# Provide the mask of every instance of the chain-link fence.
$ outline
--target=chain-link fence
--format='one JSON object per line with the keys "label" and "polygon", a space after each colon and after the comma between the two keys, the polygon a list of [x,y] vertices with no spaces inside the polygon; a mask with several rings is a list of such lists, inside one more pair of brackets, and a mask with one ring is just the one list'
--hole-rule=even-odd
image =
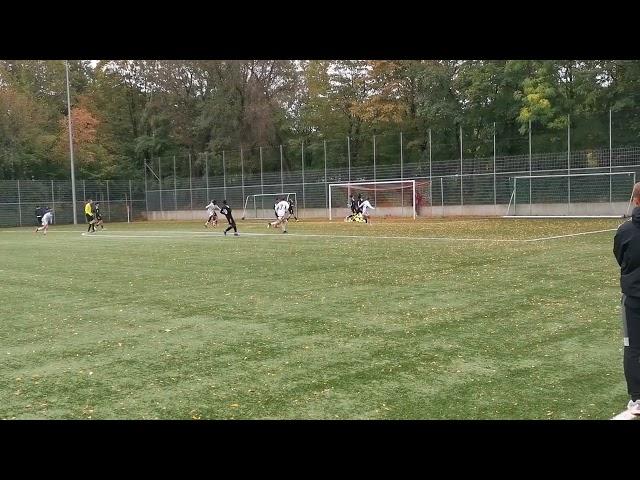
{"label": "chain-link fence", "polygon": [[[592,173],[640,172],[640,112],[627,111],[569,117],[547,129],[531,123],[523,128],[511,123],[497,123],[447,130],[348,137],[311,143],[296,142],[285,145],[190,155],[155,158],[145,163],[144,171],[137,180],[98,181],[80,180],[76,182],[78,222],[84,222],[82,205],[89,198],[99,201],[106,222],[161,218],[197,218],[209,201],[227,199],[235,210],[242,209],[247,195],[295,192],[301,217],[327,216],[329,183],[417,179],[430,182],[428,208],[421,209],[421,215],[474,214],[491,214],[492,210],[471,207],[494,206],[493,214],[503,214],[514,192],[514,176],[565,175]],[[57,224],[73,222],[70,181],[0,180],[0,226],[31,225],[35,223],[35,207],[50,206]],[[567,197],[567,202],[599,201],[603,198],[621,198],[625,194],[612,181],[609,193],[598,187],[598,195],[591,198],[590,188],[570,194],[563,182],[551,180],[535,181],[538,194],[515,199],[519,205],[528,202],[556,202]],[[588,182],[576,182],[573,188]]]}

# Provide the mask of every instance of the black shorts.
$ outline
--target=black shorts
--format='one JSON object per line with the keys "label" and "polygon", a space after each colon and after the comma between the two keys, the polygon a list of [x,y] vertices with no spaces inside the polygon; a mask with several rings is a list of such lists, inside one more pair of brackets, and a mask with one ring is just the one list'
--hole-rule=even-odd
{"label": "black shorts", "polygon": [[87,223],[89,223],[94,220],[94,219],[93,215],[87,214],[85,214],[86,219]]}

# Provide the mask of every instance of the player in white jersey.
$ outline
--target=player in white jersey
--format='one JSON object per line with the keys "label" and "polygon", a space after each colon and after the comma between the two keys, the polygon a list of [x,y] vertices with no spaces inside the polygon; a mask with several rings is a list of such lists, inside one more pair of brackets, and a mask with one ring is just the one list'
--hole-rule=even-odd
{"label": "player in white jersey", "polygon": [[374,208],[369,201],[369,197],[368,197],[363,201],[359,203],[359,209],[361,213],[365,220],[365,223],[369,223],[370,225],[370,216],[368,213],[368,209],[370,209],[375,210],[375,206]]}
{"label": "player in white jersey", "polygon": [[37,228],[36,227],[35,234],[39,231],[43,230],[45,235],[47,234],[48,226],[52,223],[53,219],[53,215],[51,211],[47,209],[47,211],[42,218],[42,226]]}
{"label": "player in white jersey", "polygon": [[290,205],[284,198],[276,204],[274,208],[277,219],[276,221],[268,223],[267,228],[274,227],[282,225],[283,233],[287,233],[288,213]]}
{"label": "player in white jersey", "polygon": [[206,207],[208,214],[208,219],[204,226],[208,228],[211,223],[213,227],[217,226],[217,211],[220,211],[220,207],[217,204],[217,200],[212,200]]}

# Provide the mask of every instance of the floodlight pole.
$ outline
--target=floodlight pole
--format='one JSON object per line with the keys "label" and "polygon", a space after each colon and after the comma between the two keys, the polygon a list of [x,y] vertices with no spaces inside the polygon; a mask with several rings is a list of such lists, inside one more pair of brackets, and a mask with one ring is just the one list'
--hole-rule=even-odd
{"label": "floodlight pole", "polygon": [[68,68],[68,61],[65,59],[66,85],[67,94],[68,114],[69,140],[70,152],[71,185],[72,191],[73,222],[74,225],[77,225],[76,196],[75,182],[74,159],[73,147],[72,132],[71,106],[70,101],[69,73]]}

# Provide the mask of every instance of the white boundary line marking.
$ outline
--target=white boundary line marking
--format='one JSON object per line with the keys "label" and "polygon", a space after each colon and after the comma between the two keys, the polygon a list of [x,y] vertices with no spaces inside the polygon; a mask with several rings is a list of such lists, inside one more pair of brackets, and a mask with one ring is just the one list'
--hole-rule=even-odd
{"label": "white boundary line marking", "polygon": [[594,231],[582,232],[570,234],[553,236],[548,237],[544,237],[522,240],[525,242],[534,242],[538,241],[556,239],[576,236],[594,234],[613,231],[617,231],[617,227],[616,229],[607,229]]}
{"label": "white boundary line marking", "polygon": [[[248,236],[252,237],[265,236],[277,238],[289,238],[293,237],[312,238],[325,238],[330,239],[339,238],[365,240],[412,240],[416,241],[481,242],[510,243],[527,243],[586,235],[615,231],[618,229],[607,229],[601,230],[529,239],[508,239],[474,238],[434,237],[392,236],[347,235],[313,234],[301,234],[289,233],[285,235],[274,233],[266,233],[240,232],[240,236]],[[225,236],[220,232],[200,232],[178,231],[149,231],[148,233],[132,234],[125,233],[121,234],[94,234],[90,235],[85,232],[81,234],[83,236],[97,238],[159,238],[176,239],[189,237],[196,238],[208,238],[212,237],[217,238]]]}
{"label": "white boundary line marking", "polygon": [[[364,240],[371,239],[375,240],[380,239],[416,240],[441,241],[473,241],[477,242],[481,241],[490,242],[522,242],[522,240],[516,239],[466,238],[432,237],[373,236],[347,235],[309,234],[277,234],[245,232],[239,232],[239,236],[267,236],[277,238],[306,237],[323,238],[331,239],[336,238],[343,238]],[[184,231],[186,232],[178,232],[180,235],[118,235],[87,235],[86,231],[80,235],[95,238],[160,238],[213,237],[217,238],[225,236],[219,232],[219,234],[192,232]],[[235,235],[227,235],[232,237]]]}

